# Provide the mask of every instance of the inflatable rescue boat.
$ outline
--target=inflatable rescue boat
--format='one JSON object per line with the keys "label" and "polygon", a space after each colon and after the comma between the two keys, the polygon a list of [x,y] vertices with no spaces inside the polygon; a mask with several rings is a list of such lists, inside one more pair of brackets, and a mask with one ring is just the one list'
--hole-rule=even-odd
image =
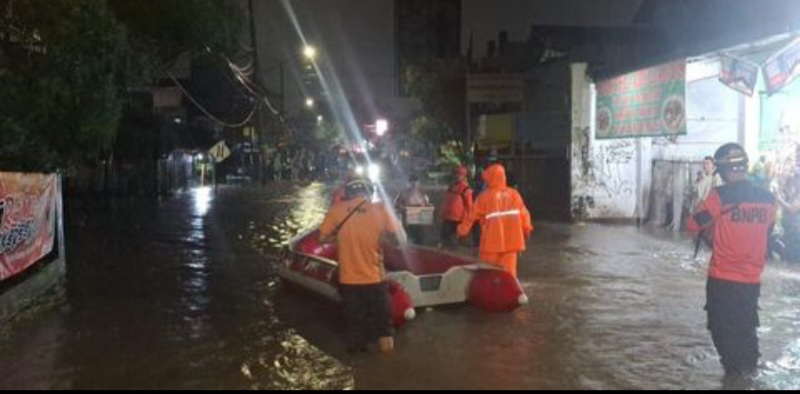
{"label": "inflatable rescue boat", "polygon": [[[517,279],[509,273],[493,266],[479,261],[474,258],[427,247],[407,244],[401,247],[383,245],[383,255],[391,302],[393,324],[397,328],[415,317],[415,308],[467,302],[481,309],[489,311],[511,311],[529,301]],[[336,287],[337,256],[336,245],[319,243],[319,229],[314,229],[291,240],[282,257],[277,272],[283,280],[337,302],[341,300]]]}

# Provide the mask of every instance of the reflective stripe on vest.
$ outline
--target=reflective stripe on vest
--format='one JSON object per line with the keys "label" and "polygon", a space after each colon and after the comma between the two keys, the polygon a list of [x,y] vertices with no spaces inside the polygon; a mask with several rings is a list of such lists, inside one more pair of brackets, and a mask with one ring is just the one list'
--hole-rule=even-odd
{"label": "reflective stripe on vest", "polygon": [[520,215],[520,210],[511,210],[507,211],[504,211],[496,212],[486,215],[486,220],[500,217],[516,215]]}

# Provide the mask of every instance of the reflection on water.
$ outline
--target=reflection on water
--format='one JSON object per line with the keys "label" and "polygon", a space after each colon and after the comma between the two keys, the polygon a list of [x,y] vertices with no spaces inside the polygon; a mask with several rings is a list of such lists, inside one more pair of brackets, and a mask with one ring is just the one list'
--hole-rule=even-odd
{"label": "reflection on water", "polygon": [[192,189],[194,200],[194,214],[201,217],[204,217],[208,211],[210,207],[212,199],[212,188],[208,186],[203,186]]}
{"label": "reflection on water", "polygon": [[[520,261],[520,278],[532,302],[514,313],[486,314],[463,304],[426,310],[397,333],[397,351],[389,359],[370,354],[347,358],[342,343],[343,322],[336,307],[298,290],[281,286],[273,271],[274,258],[291,237],[319,223],[327,209],[329,189],[319,183],[306,186],[276,183],[265,189],[198,189],[159,206],[135,206],[93,220],[86,228],[70,228],[68,283],[52,300],[59,306],[31,313],[0,336],[0,388],[341,389],[638,389],[716,389],[722,387],[722,371],[705,326],[704,297],[707,250],[694,260],[691,242],[639,232],[635,228],[538,224],[533,243]],[[768,268],[763,284],[761,341],[763,369],[757,388],[800,389],[800,266],[776,264]]]}
{"label": "reflection on water", "polygon": [[[348,368],[336,360],[325,354],[298,335],[291,334],[281,341],[276,354],[267,357],[261,356],[255,362],[249,361],[241,365],[241,374],[253,383],[248,388],[259,390],[321,390],[334,388],[339,389],[355,389],[353,378]],[[260,370],[270,378],[266,379],[253,371]]]}

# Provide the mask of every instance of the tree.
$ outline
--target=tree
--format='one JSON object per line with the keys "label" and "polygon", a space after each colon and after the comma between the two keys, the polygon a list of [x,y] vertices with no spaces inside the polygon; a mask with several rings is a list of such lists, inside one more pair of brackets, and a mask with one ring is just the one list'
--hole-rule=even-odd
{"label": "tree", "polygon": [[315,128],[314,137],[317,148],[321,150],[325,150],[337,145],[341,145],[345,143],[345,134],[343,129],[339,123],[326,120],[322,120]]}
{"label": "tree", "polygon": [[408,93],[415,107],[416,115],[411,124],[411,135],[419,142],[423,140],[439,147],[453,141],[458,148],[460,156],[465,155],[468,147],[465,129],[465,71],[463,62],[456,60],[438,60],[426,65],[411,65],[405,71],[405,79]]}
{"label": "tree", "polygon": [[128,33],[129,54],[134,55],[135,59],[129,59],[134,74],[129,81],[141,77],[148,79],[155,77],[180,55],[188,51],[201,52],[226,53],[230,55],[237,50],[243,22],[241,12],[234,1],[203,0],[108,0],[108,5],[115,18],[124,25]]}
{"label": "tree", "polygon": [[120,115],[122,101],[114,80],[118,72],[120,49],[124,40],[123,28],[109,15],[104,3],[91,0],[30,0],[26,1],[2,1],[3,8],[14,13],[0,24],[5,26],[0,44],[0,83],[3,87],[0,97],[0,167],[27,170],[48,170],[94,156],[110,143]]}
{"label": "tree", "polygon": [[82,163],[94,161],[108,149],[115,136],[129,91],[152,82],[180,52],[210,50],[222,52],[235,47],[237,32],[237,6],[234,2],[207,0],[0,0],[0,86],[4,86],[0,93],[0,168],[7,169],[48,171],[58,168],[69,170]]}

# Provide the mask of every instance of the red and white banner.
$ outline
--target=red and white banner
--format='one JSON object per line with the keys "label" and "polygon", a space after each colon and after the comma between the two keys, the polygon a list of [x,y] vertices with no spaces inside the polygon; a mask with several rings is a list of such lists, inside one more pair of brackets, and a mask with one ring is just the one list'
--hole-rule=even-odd
{"label": "red and white banner", "polygon": [[763,70],[768,94],[771,95],[777,92],[782,88],[787,85],[800,75],[800,38],[793,41],[768,59],[763,66]]}
{"label": "red and white banner", "polygon": [[23,271],[51,252],[54,246],[55,238],[58,196],[56,175],[13,173],[0,172],[0,281],[5,280]]}

